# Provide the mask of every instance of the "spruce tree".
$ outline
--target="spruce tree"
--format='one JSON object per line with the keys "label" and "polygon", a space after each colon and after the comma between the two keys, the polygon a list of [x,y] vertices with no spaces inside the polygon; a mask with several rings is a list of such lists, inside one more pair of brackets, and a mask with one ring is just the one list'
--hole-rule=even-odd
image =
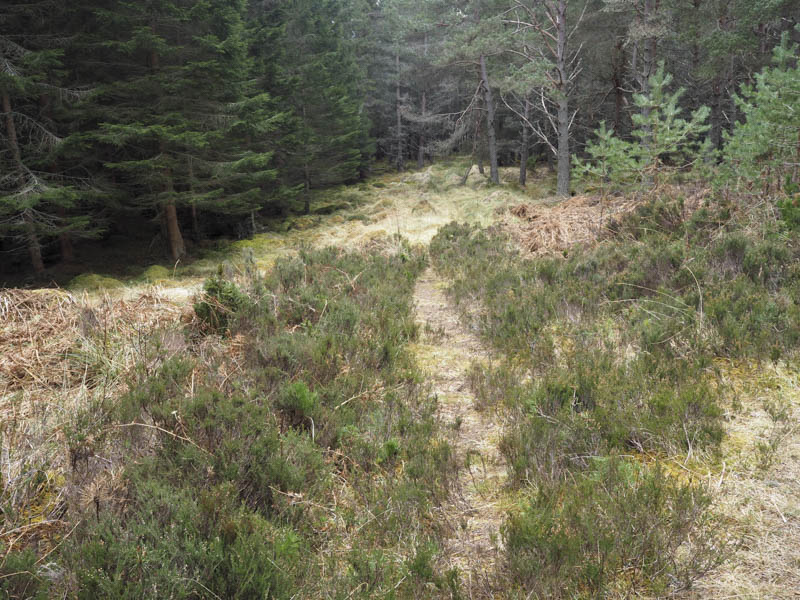
{"label": "spruce tree", "polygon": [[270,165],[271,154],[252,140],[254,133],[269,132],[274,114],[269,96],[250,89],[248,85],[251,70],[244,24],[245,0],[210,0],[198,3],[185,0],[154,0],[147,2],[117,2],[98,15],[115,35],[105,46],[116,52],[116,60],[124,65],[119,78],[112,77],[97,96],[101,120],[94,139],[110,147],[112,158],[105,162],[105,168],[116,173],[118,183],[128,191],[128,205],[141,210],[154,210],[162,222],[172,259],[177,260],[186,252],[178,209],[184,207],[191,209],[194,233],[199,234],[198,211],[205,210],[221,215],[241,215],[260,207],[263,201],[263,186],[276,177]]}
{"label": "spruce tree", "polygon": [[46,248],[51,241],[61,238],[62,258],[71,258],[69,235],[91,236],[98,231],[88,215],[79,210],[85,191],[85,178],[76,178],[63,171],[59,162],[58,151],[69,131],[63,121],[65,105],[78,98],[78,93],[63,86],[64,74],[62,61],[66,42],[65,37],[56,33],[54,24],[66,15],[62,7],[49,2],[27,2],[0,8],[0,114],[2,118],[0,129],[0,234],[8,251],[26,247],[34,272],[41,273],[45,269]]}
{"label": "spruce tree", "polygon": [[353,16],[349,11],[349,4],[335,1],[287,0],[272,15],[284,24],[281,39],[284,46],[281,63],[278,67],[278,93],[292,110],[292,131],[290,141],[283,149],[283,179],[286,184],[299,184],[305,212],[310,211],[310,192],[314,188],[355,181],[365,173],[372,153],[368,126],[361,96],[363,72],[355,56],[356,40],[351,28]]}

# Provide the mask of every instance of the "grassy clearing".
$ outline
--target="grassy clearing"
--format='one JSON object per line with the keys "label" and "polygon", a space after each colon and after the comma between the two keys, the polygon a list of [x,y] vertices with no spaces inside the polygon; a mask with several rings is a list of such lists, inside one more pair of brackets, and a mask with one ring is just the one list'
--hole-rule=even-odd
{"label": "grassy clearing", "polygon": [[[644,594],[658,596],[687,589],[726,557],[727,538],[707,484],[686,474],[722,466],[725,419],[735,407],[731,390],[715,361],[720,357],[774,360],[794,351],[799,340],[797,237],[766,214],[714,205],[688,215],[678,203],[654,201],[613,223],[607,239],[598,245],[553,256],[533,258],[521,255],[501,229],[450,224],[433,239],[430,251],[437,269],[453,281],[449,293],[476,329],[507,358],[495,366],[473,368],[472,386],[486,406],[503,406],[513,421],[500,445],[517,485],[529,494],[528,506],[510,514],[504,532],[508,555],[506,567],[523,590],[547,597]],[[780,428],[756,449],[767,462]],[[785,413],[779,404],[767,409],[778,423]]]}
{"label": "grassy clearing", "polygon": [[800,533],[800,516],[797,500],[800,489],[800,437],[797,425],[800,420],[800,377],[794,360],[771,363],[724,359],[716,362],[723,380],[731,390],[736,410],[730,412],[726,429],[728,433],[722,444],[720,461],[706,477],[714,497],[714,510],[722,517],[726,533],[742,541],[734,558],[698,583],[698,594],[702,597],[793,598],[800,587],[800,549],[796,542]]}
{"label": "grassy clearing", "polygon": [[[526,190],[507,184],[495,188],[474,167],[465,185],[460,184],[468,163],[456,159],[428,166],[421,171],[400,174],[390,173],[360,184],[321,192],[311,205],[311,215],[293,218],[277,227],[284,230],[258,234],[252,239],[233,243],[232,248],[237,253],[247,249],[253,252],[257,265],[268,269],[278,257],[305,244],[317,247],[332,246],[350,248],[366,247],[374,239],[399,235],[413,244],[427,244],[441,227],[454,219],[484,225],[492,224],[508,206],[541,197],[552,184],[552,176],[544,170],[538,172]],[[504,181],[514,181],[516,169],[506,168],[501,170]],[[191,269],[192,273],[210,274],[206,269],[209,265],[203,263]]]}

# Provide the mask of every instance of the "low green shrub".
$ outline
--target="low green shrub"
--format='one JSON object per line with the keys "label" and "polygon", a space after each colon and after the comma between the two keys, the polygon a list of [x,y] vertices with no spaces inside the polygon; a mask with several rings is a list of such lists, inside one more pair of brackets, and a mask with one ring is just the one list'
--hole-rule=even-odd
{"label": "low green shrub", "polygon": [[[728,555],[713,526],[713,513],[704,491],[650,464],[660,458],[682,456],[688,461],[716,457],[723,437],[723,401],[727,388],[713,366],[715,357],[773,359],[797,349],[800,338],[799,278],[800,237],[765,208],[743,208],[712,199],[690,216],[682,200],[651,200],[612,224],[601,243],[549,257],[522,256],[502,230],[450,223],[431,242],[432,262],[450,282],[448,292],[466,320],[500,355],[490,366],[472,365],[468,379],[480,407],[503,407],[508,421],[499,447],[508,465],[511,482],[530,500],[525,511],[510,513],[505,529],[506,561],[521,596],[567,598],[639,593],[660,597],[689,587],[693,581]],[[756,450],[767,465],[771,450],[767,442]]]}
{"label": "low green shrub", "polygon": [[499,446],[509,465],[511,478],[519,484],[531,481],[559,481],[590,466],[587,457],[634,451],[667,455],[678,453],[716,453],[723,436],[720,389],[708,383],[701,365],[690,367],[676,365],[673,372],[659,372],[645,357],[624,365],[615,365],[609,354],[576,352],[563,368],[553,368],[538,381],[524,386],[501,387],[497,394],[505,392],[511,418],[509,427]]}
{"label": "low green shrub", "polygon": [[[188,350],[170,358],[156,345],[129,374],[127,391],[117,398],[106,398],[71,423],[65,432],[75,459],[75,472],[89,478],[95,455],[118,457],[125,464],[119,498],[98,500],[51,558],[66,575],[57,582],[39,576],[36,570],[28,583],[15,576],[0,585],[26,585],[30,595],[68,592],[78,598],[210,598],[373,597],[418,598],[432,586],[448,586],[438,570],[439,529],[427,532],[424,540],[419,537],[420,523],[428,523],[434,506],[449,494],[456,460],[436,417],[436,404],[405,345],[418,335],[411,303],[415,280],[426,265],[425,254],[400,243],[398,252],[370,255],[333,249],[300,251],[296,257],[281,259],[264,279],[253,270],[250,280],[229,281],[218,275],[206,282],[204,298],[195,306],[200,328],[187,331]],[[199,335],[210,331],[235,333],[237,346],[214,353],[215,341]],[[352,548],[351,568],[343,568]]]}
{"label": "low green shrub", "polygon": [[[680,201],[652,200],[619,221],[606,241],[592,248],[572,250],[567,257],[527,258],[520,256],[503,234],[490,228],[484,231],[474,226],[451,224],[443,228],[430,244],[436,267],[454,281],[449,292],[484,336],[500,349],[518,356],[537,357],[536,363],[546,367],[556,355],[546,353],[551,327],[556,324],[571,336],[593,320],[608,318],[616,320],[623,339],[619,340],[651,353],[682,355],[693,352],[760,357],[793,348],[800,337],[800,308],[794,291],[800,281],[800,236],[786,230],[770,215],[741,215],[741,223],[733,218],[728,205],[702,209],[689,217]],[[751,225],[755,218],[763,219],[758,228]],[[482,308],[468,311],[477,300]]]}
{"label": "low green shrub", "polygon": [[249,301],[248,297],[232,282],[224,279],[220,276],[213,276],[204,283],[204,294],[201,300],[193,305],[195,313],[202,323],[212,331],[223,331],[227,329],[233,315],[245,308]]}
{"label": "low green shrub", "polygon": [[50,588],[51,577],[60,575],[57,570],[51,573],[44,569],[39,567],[37,555],[30,549],[15,550],[0,543],[0,553],[4,557],[0,564],[0,597],[11,599],[23,598],[34,600],[46,600],[52,597],[49,592]]}
{"label": "low green shrub", "polygon": [[503,531],[509,566],[514,584],[531,596],[547,598],[603,597],[611,590],[645,593],[659,598],[691,587],[692,582],[716,566],[725,555],[709,512],[710,498],[699,486],[676,482],[657,465],[650,467],[616,457],[593,460],[591,469],[569,481],[539,487],[523,511],[510,517]]}
{"label": "low green shrub", "polygon": [[286,413],[293,425],[302,424],[304,420],[313,418],[317,410],[319,402],[316,394],[310,390],[306,384],[302,381],[289,384],[281,391],[278,401],[278,406]]}
{"label": "low green shrub", "polygon": [[66,546],[64,557],[74,574],[78,598],[137,599],[151,597],[196,598],[200,597],[251,598],[258,597],[289,598],[306,568],[302,559],[310,551],[289,527],[277,527],[262,517],[239,507],[235,485],[211,486],[199,492],[191,487],[178,486],[166,479],[138,473],[129,482],[132,497],[124,518],[107,515],[80,525]]}

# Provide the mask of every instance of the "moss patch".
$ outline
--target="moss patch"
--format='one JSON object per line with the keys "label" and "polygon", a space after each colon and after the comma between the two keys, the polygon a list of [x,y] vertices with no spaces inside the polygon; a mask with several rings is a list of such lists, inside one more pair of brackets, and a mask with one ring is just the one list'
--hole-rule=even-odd
{"label": "moss patch", "polygon": [[329,202],[321,203],[313,207],[311,213],[317,215],[329,215],[333,213],[351,208],[351,204],[349,202],[335,201],[333,202]]}
{"label": "moss patch", "polygon": [[78,276],[72,279],[67,286],[68,289],[73,291],[111,289],[119,289],[124,287],[123,283],[116,279],[96,274],[87,273]]}
{"label": "moss patch", "polygon": [[237,241],[231,244],[231,248],[235,251],[241,251],[247,249],[252,250],[256,255],[269,252],[274,251],[284,246],[284,241],[273,234],[257,234],[253,238]]}
{"label": "moss patch", "polygon": [[170,270],[165,267],[160,265],[153,265],[145,270],[142,275],[142,279],[150,283],[155,283],[169,279],[171,276]]}

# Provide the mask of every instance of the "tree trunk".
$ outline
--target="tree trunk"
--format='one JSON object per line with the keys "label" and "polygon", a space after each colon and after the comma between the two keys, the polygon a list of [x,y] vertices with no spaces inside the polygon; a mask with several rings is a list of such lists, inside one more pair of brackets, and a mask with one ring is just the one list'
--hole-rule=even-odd
{"label": "tree trunk", "polygon": [[59,236],[60,253],[62,262],[67,263],[74,262],[75,257],[74,254],[74,250],[71,237],[66,233],[61,233]]}
{"label": "tree trunk", "polygon": [[[173,191],[172,171],[168,168],[164,170],[165,182],[165,191],[169,199],[163,203],[164,222],[166,226],[168,243],[172,260],[177,261],[185,255],[185,246],[177,215],[177,209],[174,200],[169,197]],[[160,143],[160,152],[165,152],[163,139]]]}
{"label": "tree trunk", "polygon": [[34,220],[27,210],[23,214],[24,221],[29,253],[34,271],[38,274],[44,272],[44,267],[39,239],[35,229],[35,224]]}
{"label": "tree trunk", "polygon": [[395,55],[396,77],[396,128],[397,144],[396,167],[398,172],[404,171],[404,156],[403,139],[402,126],[401,103],[400,70],[400,59],[398,50]]}
{"label": "tree trunk", "polygon": [[[74,252],[71,235],[66,231],[59,234],[59,238],[60,254],[62,262],[66,263],[70,263],[74,261]],[[58,211],[59,218],[63,220],[66,218],[66,213],[65,209],[61,208]]]}
{"label": "tree trunk", "polygon": [[623,83],[625,76],[625,59],[624,40],[620,38],[615,47],[615,59],[612,80],[614,88],[615,105],[614,112],[614,129],[617,135],[621,135],[622,131],[622,120],[624,101],[624,96]]}
{"label": "tree trunk", "polygon": [[470,160],[470,163],[466,171],[462,177],[460,184],[462,186],[466,185],[467,181],[472,169],[472,163]]}
{"label": "tree trunk", "polygon": [[171,256],[173,261],[177,261],[185,255],[185,247],[177,216],[177,210],[174,201],[170,200],[164,206],[164,210],[166,221],[168,236],[168,240]]}
{"label": "tree trunk", "polygon": [[421,130],[418,141],[417,164],[418,169],[422,169],[424,165],[425,128],[424,120],[426,116],[426,92],[423,90],[421,101],[421,110],[423,121],[421,125]]}
{"label": "tree trunk", "polygon": [[[649,79],[653,72],[657,46],[657,39],[653,36],[641,40],[641,68],[636,72],[641,94],[645,95],[649,94]],[[650,24],[655,17],[656,5],[656,0],[645,0],[644,7],[643,19],[646,26]],[[652,133],[648,124],[643,125],[644,136],[642,142],[645,147],[649,147]],[[651,111],[650,105],[646,104],[641,108],[641,113],[646,123]]]}
{"label": "tree trunk", "polygon": [[[427,97],[426,90],[423,88],[421,102],[421,110],[423,121],[420,128],[420,134],[418,144],[417,165],[420,170],[424,167],[425,151],[425,144],[426,142],[425,135],[427,128],[426,124],[424,120],[427,112]],[[428,52],[428,34],[427,31],[424,35],[424,50],[423,55],[427,60]]]}
{"label": "tree trunk", "polygon": [[490,175],[492,183],[499,184],[499,175],[497,153],[497,147],[495,127],[495,111],[490,84],[488,78],[485,55],[480,55],[480,61],[481,75],[484,91],[487,119],[487,131],[488,147],[490,166]]}
{"label": "tree trunk", "polygon": [[569,118],[568,101],[565,95],[559,100],[558,107],[558,145],[557,168],[558,172],[557,179],[557,194],[560,196],[569,196],[571,160],[569,144]]}
{"label": "tree trunk", "polygon": [[710,139],[714,148],[718,150],[722,148],[722,85],[719,75],[713,79],[712,83],[710,125],[711,125],[710,134]]}
{"label": "tree trunk", "polygon": [[568,196],[570,184],[570,164],[571,160],[569,144],[569,132],[570,120],[568,99],[567,50],[567,37],[566,12],[567,0],[559,0],[557,15],[557,68],[560,84],[558,103],[557,125],[558,129],[557,170],[557,195],[562,196]]}
{"label": "tree trunk", "polygon": [[[164,190],[167,194],[168,199],[162,202],[162,226],[166,228],[167,240],[172,260],[176,262],[185,255],[186,250],[177,215],[177,209],[173,198],[169,197],[173,190],[172,172],[168,167],[163,170],[164,180]],[[149,66],[153,72],[160,70],[160,58],[157,50],[152,50],[149,54]],[[159,154],[166,154],[166,145],[163,138],[159,140]],[[156,25],[154,20],[150,25],[151,30],[156,36]]]}
{"label": "tree trunk", "polygon": [[197,205],[193,198],[191,201],[191,213],[192,235],[192,240],[196,243],[201,241],[201,233]]}
{"label": "tree trunk", "polygon": [[529,100],[526,96],[525,101],[524,115],[525,121],[522,125],[522,136],[520,152],[520,164],[519,181],[520,185],[524,187],[527,181],[527,164],[529,156],[529,129],[527,123],[529,122],[531,105]]}
{"label": "tree trunk", "polygon": [[310,214],[310,172],[308,162],[304,162],[304,214]]}
{"label": "tree trunk", "polygon": [[[171,256],[173,261],[177,261],[185,255],[186,250],[177,215],[177,209],[173,198],[170,197],[173,191],[173,184],[172,173],[170,168],[164,169],[165,184],[164,189],[169,199],[165,200],[163,204],[165,224],[167,231],[167,239]],[[162,139],[159,143],[161,152],[165,153],[165,146]]]}
{"label": "tree trunk", "polygon": [[192,238],[195,243],[200,242],[201,238],[202,238],[200,226],[197,205],[194,196],[193,184],[194,178],[194,172],[192,158],[187,158],[188,180],[188,186],[190,194],[191,221],[192,231]]}
{"label": "tree trunk", "polygon": [[8,144],[13,156],[14,160],[21,169],[22,166],[21,155],[19,147],[16,129],[12,113],[12,108],[9,95],[6,91],[2,91],[2,108],[5,115],[5,121],[8,138]]}

